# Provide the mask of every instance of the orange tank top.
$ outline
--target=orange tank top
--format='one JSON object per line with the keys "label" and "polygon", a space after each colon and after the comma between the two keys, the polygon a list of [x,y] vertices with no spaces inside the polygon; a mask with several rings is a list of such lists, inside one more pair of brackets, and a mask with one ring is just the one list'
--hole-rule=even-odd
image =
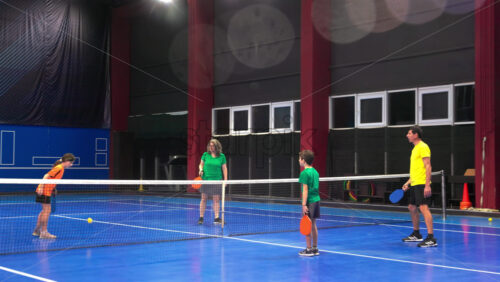
{"label": "orange tank top", "polygon": [[[49,175],[49,179],[60,179],[63,177],[64,171],[64,167],[60,164],[52,168],[47,174]],[[38,192],[42,187],[43,185],[43,195],[47,196],[51,196],[56,186],[56,184],[39,184],[36,190]]]}

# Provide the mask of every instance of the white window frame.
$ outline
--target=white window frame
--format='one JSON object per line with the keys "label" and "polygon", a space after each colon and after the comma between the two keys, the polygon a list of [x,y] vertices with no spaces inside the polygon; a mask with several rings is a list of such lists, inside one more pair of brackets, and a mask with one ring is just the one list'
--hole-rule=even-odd
{"label": "white window frame", "polygon": [[[230,110],[230,135],[247,135],[251,133],[251,127],[252,115],[251,108],[250,104],[245,106],[241,106],[231,107]],[[247,126],[247,130],[234,130],[234,113],[241,111],[247,111],[248,115]]]}
{"label": "white window frame", "polygon": [[[455,111],[455,103],[454,105],[455,99],[455,87],[466,86],[475,86],[475,82],[468,82],[466,83],[461,83],[455,84],[452,86],[453,92],[453,96],[452,94],[453,100],[453,114]],[[456,125],[462,125],[475,124],[475,120],[473,121],[455,122],[455,116],[453,116],[453,124]]]}
{"label": "white window frame", "polygon": [[[387,122],[387,116],[386,91],[377,92],[358,94],[356,98],[355,115],[355,124],[357,128],[365,128],[382,127],[386,126]],[[373,123],[361,123],[361,100],[379,99],[380,97],[382,100],[382,121]]]}
{"label": "white window frame", "polygon": [[[220,107],[218,108],[213,108],[212,111],[212,136],[226,136],[230,135],[230,131],[228,134],[216,134],[215,129],[216,129],[215,118],[216,117],[215,112],[218,110],[229,110],[231,117],[231,112],[230,107]],[[229,128],[231,128],[231,118],[230,116],[229,123]]]}
{"label": "white window frame", "polygon": [[[356,94],[349,94],[345,95],[331,96],[329,98],[329,127],[331,130],[335,130],[354,129],[356,126],[356,113],[357,109],[356,102]],[[354,125],[353,127],[335,128],[334,127],[334,123],[333,119],[334,115],[333,104],[333,100],[339,98],[345,98],[348,97],[354,97],[355,102],[354,103],[354,115],[355,120]]]}
{"label": "white window frame", "polygon": [[[286,101],[288,102],[283,102],[271,103],[271,107],[270,108],[271,112],[270,119],[270,129],[271,133],[286,133],[293,132],[294,126],[294,105],[293,101]],[[287,128],[274,128],[274,118],[275,120],[274,114],[275,116],[274,110],[277,108],[282,108],[285,107],[289,107],[290,109],[290,126]]]}
{"label": "white window frame", "polygon": [[[446,85],[430,87],[418,88],[418,124],[423,125],[444,125],[453,124],[454,109],[453,105],[454,101],[453,92],[453,85],[449,84],[451,85]],[[440,92],[448,92],[448,117],[443,119],[423,120],[422,115],[422,107],[423,95],[431,94]]]}
{"label": "white window frame", "polygon": [[[406,127],[408,127],[414,125],[418,123],[418,89],[416,88],[411,88],[407,89],[391,90],[387,91],[387,98],[386,102],[387,108],[387,126],[391,128]],[[410,91],[414,91],[415,94],[414,97],[415,102],[414,123],[410,124],[402,125],[390,125],[389,122],[389,112],[390,108],[389,101],[389,95],[393,93],[403,92],[407,92]]]}
{"label": "white window frame", "polygon": [[[301,106],[302,101],[300,100],[293,100],[292,102],[293,106],[293,110],[292,108],[293,114],[293,119],[294,117],[293,124],[293,132],[299,133],[302,131],[300,130],[295,130],[295,125],[296,127],[295,120],[295,105],[298,101],[299,102]],[[302,127],[302,122],[300,119],[301,125],[301,129]],[[301,116],[302,118],[302,114],[301,112]],[[301,111],[301,109],[298,110]]]}
{"label": "white window frame", "polygon": [[[269,134],[271,130],[270,126],[269,129],[269,130],[265,132],[254,132],[253,123],[253,112],[252,115],[252,119],[250,123],[253,126],[250,128],[251,134],[256,135],[262,135]],[[270,112],[271,110],[271,103],[264,103],[262,104],[254,104],[250,105],[250,111],[252,111],[253,107],[266,106],[268,106]],[[271,113],[269,112],[269,125],[270,123],[271,117]]]}

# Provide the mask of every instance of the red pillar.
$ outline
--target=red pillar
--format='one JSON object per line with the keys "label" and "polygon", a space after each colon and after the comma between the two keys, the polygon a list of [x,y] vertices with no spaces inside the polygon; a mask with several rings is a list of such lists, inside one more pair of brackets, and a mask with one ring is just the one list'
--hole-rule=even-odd
{"label": "red pillar", "polygon": [[110,78],[111,102],[111,113],[110,156],[110,178],[113,178],[114,160],[114,143],[113,136],[115,132],[120,132],[127,131],[128,127],[127,119],[128,119],[130,104],[129,100],[130,90],[130,32],[129,11],[128,7],[112,9],[111,34]]}
{"label": "red pillar", "polygon": [[206,151],[206,146],[211,136],[211,111],[213,104],[213,78],[214,74],[213,59],[213,32],[214,10],[213,0],[188,0],[188,28],[189,32],[188,39],[188,147],[187,174],[189,179],[193,179],[198,173],[198,166],[202,153]]}
{"label": "red pillar", "polygon": [[[500,208],[500,159],[496,153],[500,153],[500,114],[498,110],[500,105],[500,4],[493,0],[476,0],[476,3],[484,3],[480,6],[477,4],[475,19],[475,113],[475,158],[476,178],[475,192],[476,196],[475,206],[481,208]],[[482,172],[484,166],[484,177]],[[485,157],[483,158],[483,148]]]}
{"label": "red pillar", "polygon": [[[312,10],[313,0],[302,0],[301,15],[301,124],[301,150],[306,149],[312,150],[315,154],[314,166],[322,177],[326,176],[326,168],[328,137],[328,99],[330,91],[331,76],[329,70],[331,54],[331,45],[329,41],[325,39],[315,30],[312,19]],[[326,187],[320,187],[320,191],[324,196],[326,192]]]}

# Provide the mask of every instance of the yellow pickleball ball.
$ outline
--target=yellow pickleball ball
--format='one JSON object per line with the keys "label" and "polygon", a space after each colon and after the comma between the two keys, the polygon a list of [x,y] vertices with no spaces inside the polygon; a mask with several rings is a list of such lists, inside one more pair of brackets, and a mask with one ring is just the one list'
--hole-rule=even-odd
{"label": "yellow pickleball ball", "polygon": [[488,217],[488,221],[491,222],[492,220],[491,216],[489,219]]}
{"label": "yellow pickleball ball", "polygon": [[93,222],[92,218],[89,217],[87,220],[88,223],[92,223]]}

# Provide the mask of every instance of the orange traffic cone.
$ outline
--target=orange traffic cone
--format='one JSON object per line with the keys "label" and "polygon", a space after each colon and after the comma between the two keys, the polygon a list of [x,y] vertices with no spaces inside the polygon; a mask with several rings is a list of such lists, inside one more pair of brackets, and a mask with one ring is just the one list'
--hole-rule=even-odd
{"label": "orange traffic cone", "polygon": [[468,184],[466,183],[464,183],[463,194],[463,199],[461,203],[460,201],[460,209],[464,210],[469,208],[472,207],[472,203],[470,202],[468,190]]}

